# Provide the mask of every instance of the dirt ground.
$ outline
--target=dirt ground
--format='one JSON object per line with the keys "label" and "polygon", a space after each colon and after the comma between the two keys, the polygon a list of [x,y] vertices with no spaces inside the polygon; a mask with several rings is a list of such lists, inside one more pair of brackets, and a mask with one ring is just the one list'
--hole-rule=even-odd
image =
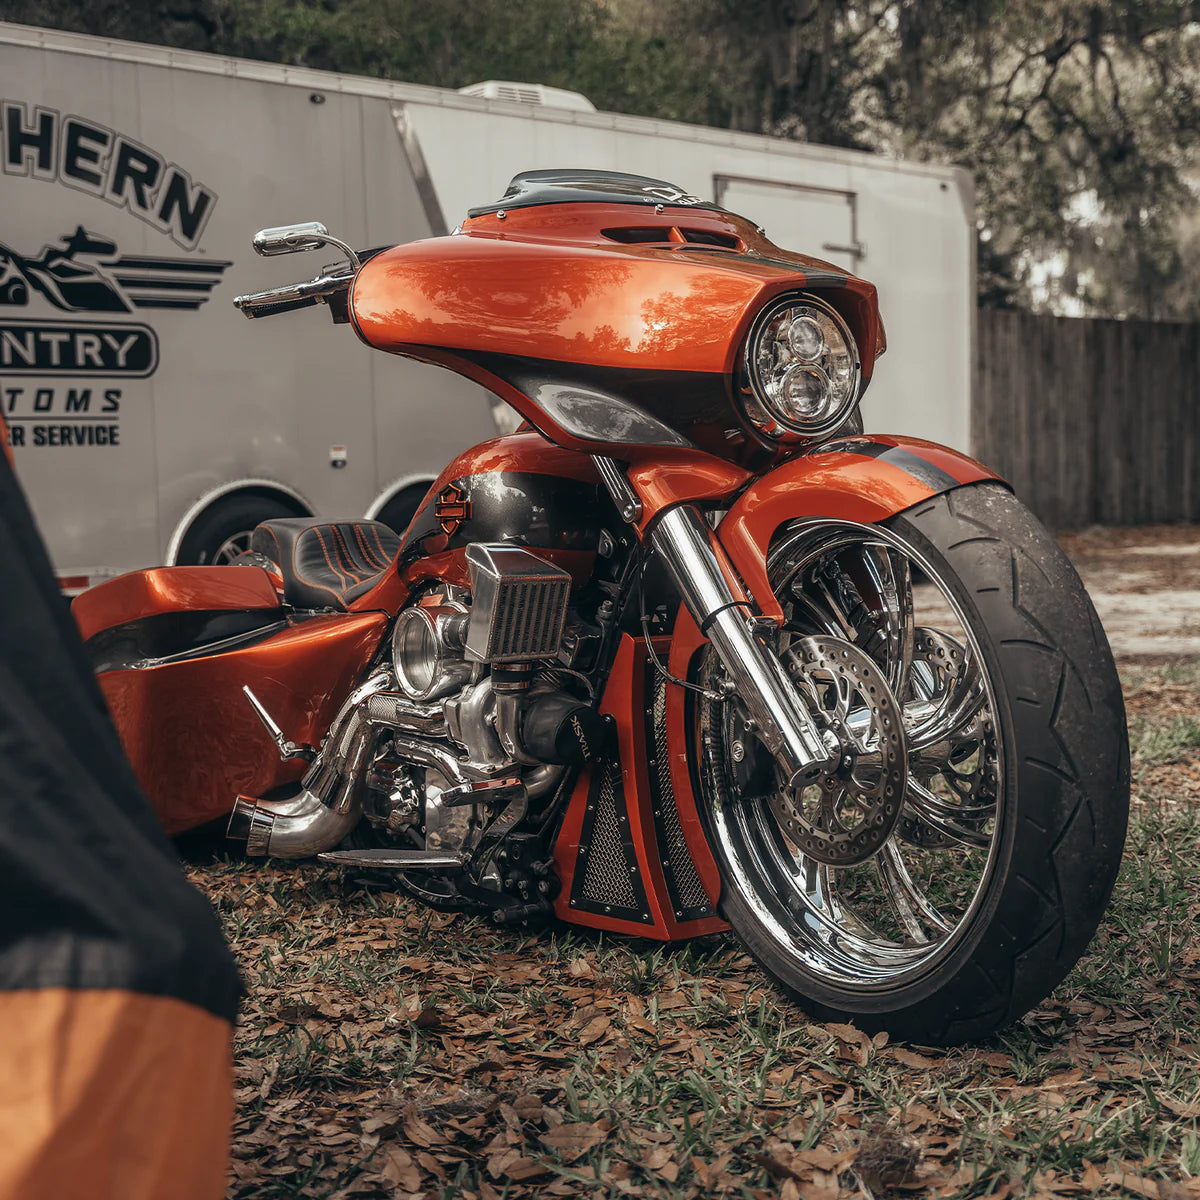
{"label": "dirt ground", "polygon": [[1200,525],[1179,525],[1124,529],[1097,528],[1060,536],[1060,541],[1078,569],[1092,597],[1118,659],[1161,661],[1178,656],[1200,654]]}

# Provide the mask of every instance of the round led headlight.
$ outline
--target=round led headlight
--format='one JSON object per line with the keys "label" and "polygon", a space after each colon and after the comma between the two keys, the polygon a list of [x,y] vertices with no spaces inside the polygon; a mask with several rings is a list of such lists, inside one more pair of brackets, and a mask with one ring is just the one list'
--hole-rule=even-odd
{"label": "round led headlight", "polygon": [[794,295],[776,301],[759,314],[746,345],[745,366],[754,401],[746,404],[747,417],[767,436],[784,439],[788,434],[812,439],[834,431],[851,412],[858,399],[860,370],[857,348],[845,322],[832,308],[810,296]]}

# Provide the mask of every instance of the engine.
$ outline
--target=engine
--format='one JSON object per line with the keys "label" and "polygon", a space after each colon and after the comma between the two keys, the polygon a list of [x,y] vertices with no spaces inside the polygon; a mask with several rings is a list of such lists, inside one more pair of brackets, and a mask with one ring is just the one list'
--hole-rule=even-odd
{"label": "engine", "polygon": [[[471,589],[436,584],[416,596],[396,619],[389,655],[346,700],[319,748],[293,746],[277,731],[281,751],[313,760],[296,793],[281,799],[237,798],[228,834],[246,840],[247,853],[288,857],[320,856],[343,865],[394,869],[398,884],[436,907],[475,908],[507,921],[523,921],[548,911],[556,885],[541,834],[523,828],[524,818],[552,800],[568,769],[604,755],[609,727],[594,705],[589,678],[602,633],[571,612],[571,576],[524,548],[505,543],[472,543],[466,550]],[[359,848],[333,850],[351,835]]]}
{"label": "engine", "polygon": [[[470,591],[441,584],[427,591],[397,616],[391,644],[391,666],[397,691],[412,704],[401,706],[396,727],[378,738],[361,797],[365,818],[394,837],[419,833],[425,849],[460,852],[476,843],[496,813],[495,781],[521,781],[525,798],[535,803],[554,792],[567,767],[588,762],[602,753],[606,724],[590,702],[587,677],[571,669],[572,655],[563,648],[570,615],[571,579],[568,573],[525,549],[513,545],[475,543],[465,550],[471,578]],[[414,712],[424,713],[437,737],[417,739],[410,733]],[[578,629],[567,642],[579,644]]]}

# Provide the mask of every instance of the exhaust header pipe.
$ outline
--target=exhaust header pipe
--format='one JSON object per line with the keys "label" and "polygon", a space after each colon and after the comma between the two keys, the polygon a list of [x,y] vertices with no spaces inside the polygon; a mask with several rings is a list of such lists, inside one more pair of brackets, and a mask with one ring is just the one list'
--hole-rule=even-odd
{"label": "exhaust header pipe", "polygon": [[[440,706],[419,704],[385,690],[392,680],[384,671],[369,679],[351,694],[335,719],[317,757],[302,781],[302,791],[284,800],[267,800],[238,796],[226,828],[229,839],[245,841],[248,855],[293,858],[309,857],[337,846],[362,816],[359,795],[363,772],[376,735],[384,729],[402,730],[404,741],[414,747],[425,745],[418,738],[445,734],[445,721]],[[438,754],[439,766],[443,758],[457,765],[457,760],[448,751]]]}

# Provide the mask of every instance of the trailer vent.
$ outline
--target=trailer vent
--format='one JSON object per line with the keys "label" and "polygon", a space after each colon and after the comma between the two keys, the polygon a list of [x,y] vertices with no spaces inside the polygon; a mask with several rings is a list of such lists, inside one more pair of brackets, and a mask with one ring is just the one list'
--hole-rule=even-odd
{"label": "trailer vent", "polygon": [[594,104],[580,93],[538,84],[490,80],[458,89],[460,94],[491,100],[499,100],[534,106],[563,109],[584,112],[596,112]]}

